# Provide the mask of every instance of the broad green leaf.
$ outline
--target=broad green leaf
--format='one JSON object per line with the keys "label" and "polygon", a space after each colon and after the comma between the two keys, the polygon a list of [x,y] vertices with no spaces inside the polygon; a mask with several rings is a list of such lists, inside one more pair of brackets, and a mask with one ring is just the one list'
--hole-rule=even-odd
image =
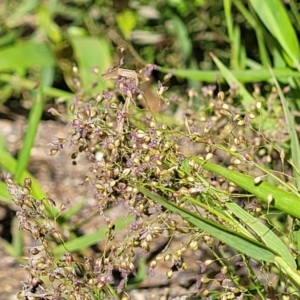
{"label": "broad green leaf", "polygon": [[[234,183],[263,201],[281,211],[289,214],[298,218],[300,218],[300,197],[299,197],[292,193],[287,192],[273,185],[266,182],[261,182],[258,186],[254,182],[254,178],[248,175],[228,169],[219,165],[206,161],[197,157],[190,158],[199,164],[205,169],[213,172],[225,178]],[[267,203],[270,196],[272,196],[273,200],[271,203]]]}
{"label": "broad green leaf", "polygon": [[295,269],[297,268],[295,261],[288,249],[283,242],[279,239],[277,235],[273,233],[273,231],[260,222],[260,220],[252,216],[239,206],[235,203],[227,203],[225,204],[231,212],[248,226],[252,230],[258,235],[268,248],[275,250],[286,262],[291,267]]}
{"label": "broad green leaf", "polygon": [[250,0],[250,2],[263,23],[276,40],[277,40],[288,57],[287,61],[291,66],[296,67],[300,70],[299,59],[300,54],[299,49],[299,40],[292,25],[292,24],[284,7],[282,1],[278,0]]}
{"label": "broad green leaf", "polygon": [[[101,79],[101,75],[111,66],[111,58],[109,48],[109,44],[104,38],[92,37],[80,37],[76,36],[71,38],[71,42],[75,52],[76,59],[78,64],[80,77],[82,82],[83,88],[87,93],[97,92],[101,92],[106,87],[106,83]],[[97,74],[92,70],[96,68],[98,69]]]}
{"label": "broad green leaf", "polygon": [[[54,249],[54,254],[59,255],[67,251],[70,252],[74,252],[81,249],[84,249],[96,243],[106,239],[107,228],[102,228],[91,234],[88,234],[74,239],[58,246]],[[115,231],[122,230],[120,229],[124,228],[134,220],[134,216],[130,216],[123,219],[119,220],[115,222]]]}
{"label": "broad green leaf", "polygon": [[174,203],[167,200],[161,197],[142,187],[137,187],[139,191],[147,197],[171,211],[178,214],[183,218],[202,230],[207,232],[216,238],[240,252],[253,258],[259,260],[270,261],[274,261],[276,255],[270,250],[262,244],[253,239],[231,230],[219,224],[183,208],[179,207]]}
{"label": "broad green leaf", "polygon": [[26,69],[33,66],[40,66],[38,67],[55,65],[55,61],[52,54],[49,49],[45,44],[32,42],[32,41],[22,43],[16,44],[12,46],[6,47],[0,50],[0,71],[8,71],[6,70],[14,71],[22,69]]}

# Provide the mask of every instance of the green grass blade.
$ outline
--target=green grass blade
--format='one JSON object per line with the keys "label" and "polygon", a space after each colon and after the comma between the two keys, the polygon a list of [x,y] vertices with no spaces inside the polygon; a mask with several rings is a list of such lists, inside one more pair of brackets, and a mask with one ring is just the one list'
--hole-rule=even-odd
{"label": "green grass blade", "polygon": [[298,136],[295,127],[294,117],[292,115],[289,109],[288,104],[285,98],[281,88],[275,76],[274,75],[272,70],[269,70],[272,74],[274,82],[278,92],[283,108],[289,134],[289,136],[291,140],[291,159],[293,163],[294,168],[293,169],[293,175],[295,179],[295,184],[298,190],[300,190],[300,173],[299,175],[300,169],[300,146]]}
{"label": "green grass blade", "polygon": [[179,214],[183,218],[188,221],[192,224],[201,229],[207,232],[216,238],[240,252],[253,258],[258,260],[269,261],[273,261],[276,255],[270,250],[262,244],[241,234],[228,229],[221,225],[201,216],[183,208],[178,207],[175,203],[168,201],[146,189],[138,186],[138,190],[147,197],[158,203],[164,207],[175,213]]}
{"label": "green grass blade", "polygon": [[[5,82],[10,84],[10,86],[13,86],[15,90],[17,90],[21,88],[24,88],[29,90],[33,90],[37,83],[14,75],[8,74],[0,74],[0,81]],[[65,91],[54,88],[49,86],[45,86],[44,89],[44,94],[51,97],[56,98],[60,98],[67,99],[69,100],[73,98],[73,94]]]}
{"label": "green grass blade", "polygon": [[[106,234],[108,230],[107,228],[102,228],[91,234],[88,234],[81,237],[79,237],[58,246],[54,249],[54,254],[56,255],[60,255],[66,251],[70,252],[74,252],[78,250],[84,249],[96,243],[106,239]],[[129,217],[119,220],[115,222],[115,232],[124,228],[134,220],[134,216],[129,216]]]}
{"label": "green grass blade", "polygon": [[[175,69],[173,72],[175,76],[190,79],[208,82],[214,82],[221,76],[221,81],[225,82],[224,81],[224,75],[219,73],[221,71],[202,70],[184,69]],[[272,75],[270,73],[269,69],[260,69],[258,70],[230,70],[231,74],[241,83],[251,83],[255,82],[266,81],[272,79]],[[277,78],[283,78],[290,77],[299,78],[299,72],[290,69],[284,68],[286,69],[273,69],[274,73]],[[172,70],[164,67],[159,69],[162,73],[168,73]],[[0,79],[1,81],[1,74]]]}
{"label": "green grass blade", "polygon": [[6,47],[0,50],[0,71],[14,70],[14,71],[22,69],[26,69],[33,66],[40,66],[38,67],[46,66],[50,66],[55,64],[54,58],[50,50],[45,44],[32,42],[33,41],[27,41],[27,42],[16,44],[12,46]]}
{"label": "green grass blade", "polygon": [[252,216],[239,206],[235,203],[226,203],[226,205],[232,213],[241,220],[252,230],[258,235],[268,248],[275,250],[286,262],[289,266],[295,269],[297,268],[295,261],[288,249],[282,241],[274,234],[272,230],[271,230],[263,224],[256,218]]}
{"label": "green grass blade", "polygon": [[14,248],[15,253],[16,257],[20,258],[23,254],[23,250],[24,244],[23,239],[23,235],[22,231],[18,228],[19,221],[17,217],[14,217],[12,223],[12,245]]}
{"label": "green grass blade", "polygon": [[6,184],[2,181],[0,181],[0,202],[4,202],[8,204],[12,202],[12,198],[8,192],[7,189]]}
{"label": "green grass blade", "polygon": [[17,252],[13,245],[9,243],[9,242],[2,238],[0,238],[1,245],[2,245],[6,252],[7,253],[11,256],[16,258],[17,256]]}
{"label": "green grass blade", "polygon": [[232,17],[232,10],[231,12],[232,6],[232,0],[223,0],[224,10],[224,12],[228,34],[231,46],[231,50],[230,52],[231,54],[230,67],[234,69],[239,69],[239,59],[238,61],[239,50],[238,33],[235,27],[234,28],[234,23]]}
{"label": "green grass blade", "polygon": [[250,0],[250,2],[263,23],[276,40],[277,40],[288,57],[287,61],[292,67],[296,67],[300,70],[299,58],[300,54],[299,47],[299,41],[286,11],[283,5],[282,1],[278,0]]}
{"label": "green grass blade", "polygon": [[[90,93],[95,92],[100,92],[106,88],[106,83],[101,79],[101,75],[111,66],[111,59],[108,42],[104,38],[90,37],[81,37],[77,36],[71,38],[71,42],[75,52],[76,58],[79,68],[79,72],[82,83],[84,90]],[[98,74],[93,73],[93,68],[98,68]]]}
{"label": "green grass blade", "polygon": [[230,0],[223,0],[224,12],[226,23],[227,30],[228,32],[228,36],[231,43],[232,43],[234,39],[234,35],[233,33],[234,29],[234,25],[233,22],[231,9],[232,7],[232,1]]}
{"label": "green grass blade", "polygon": [[275,261],[279,266],[285,273],[294,285],[300,290],[300,280],[299,271],[296,269],[291,268],[290,266],[282,257],[276,256],[275,259]]}
{"label": "green grass blade", "polygon": [[237,79],[229,69],[227,69],[225,65],[212,53],[210,55],[222,74],[226,81],[230,86],[236,86],[237,88],[237,93],[242,97],[241,101],[244,107],[248,107],[252,104],[255,103],[255,100],[251,95],[245,88]]}
{"label": "green grass blade", "polygon": [[[28,127],[22,148],[19,153],[17,167],[15,171],[15,177],[18,182],[24,171],[27,167],[28,162],[30,158],[30,153],[33,146],[38,127],[42,115],[44,104],[43,86],[45,85],[43,77],[40,84],[40,85],[37,91],[33,100],[33,105],[30,111],[28,125]],[[42,77],[46,76],[48,69],[45,69],[42,75]]]}
{"label": "green grass blade", "polygon": [[[298,218],[300,218],[300,198],[293,193],[287,192],[277,187],[266,182],[262,182],[258,185],[254,185],[254,178],[248,175],[243,174],[239,172],[234,171],[213,163],[207,162],[197,157],[192,157],[193,160],[199,164],[205,169],[213,172],[221,176],[234,183],[263,201],[273,206],[277,209],[281,211],[289,214]],[[270,203],[268,203],[268,199],[271,195],[273,197],[273,201]]]}
{"label": "green grass blade", "polygon": [[[15,3],[13,13],[5,19],[8,26],[8,27],[12,27],[16,24],[14,23],[18,23],[20,19],[21,19],[35,9],[38,5],[40,1],[38,0],[25,0]],[[19,5],[16,4],[19,3]]]}
{"label": "green grass blade", "polygon": [[187,61],[191,58],[192,50],[192,45],[191,41],[189,37],[189,33],[186,24],[177,16],[172,14],[171,21],[174,28],[174,33],[177,37],[177,43],[181,49],[180,53],[182,53],[183,58],[185,62],[189,62]]}
{"label": "green grass blade", "polygon": [[[14,173],[17,167],[17,160],[13,157],[12,157],[10,153],[3,148],[0,148],[0,168],[6,172],[7,172],[11,174],[15,174]],[[32,184],[32,194],[35,198],[40,199],[42,199],[46,197],[46,195],[32,174],[31,174],[25,170],[22,174],[22,175],[19,179],[18,183],[23,185],[23,180],[26,178],[31,178]]]}
{"label": "green grass blade", "polygon": [[14,216],[12,223],[12,243],[9,243],[7,240],[0,238],[1,243],[6,252],[13,257],[17,259],[21,258],[23,254],[23,249],[24,245],[23,240],[23,235],[21,231],[19,230],[18,225],[18,218]]}
{"label": "green grass blade", "polygon": [[232,0],[235,5],[243,15],[250,25],[255,31],[257,40],[260,59],[262,65],[266,68],[270,65],[270,61],[266,44],[266,40],[264,34],[263,28],[262,27],[258,21],[257,17],[252,14],[249,9],[250,8],[246,8],[242,1],[238,0]]}
{"label": "green grass blade", "polygon": [[68,220],[74,215],[82,209],[85,203],[84,202],[83,200],[82,202],[80,202],[76,204],[71,207],[68,207],[68,208],[65,213],[64,212],[61,216],[62,219],[66,221]]}

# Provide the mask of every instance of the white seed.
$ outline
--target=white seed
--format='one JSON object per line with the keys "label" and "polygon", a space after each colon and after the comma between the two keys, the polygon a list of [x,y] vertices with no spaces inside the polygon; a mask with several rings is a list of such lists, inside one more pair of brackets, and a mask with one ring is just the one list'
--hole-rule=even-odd
{"label": "white seed", "polygon": [[212,153],[208,153],[205,158],[205,160],[210,160],[213,156],[213,154]]}
{"label": "white seed", "polygon": [[270,194],[267,196],[267,201],[269,205],[273,200],[273,196],[274,195]]}
{"label": "white seed", "polygon": [[262,178],[259,176],[257,177],[255,177],[253,181],[255,185],[257,185],[262,182]]}
{"label": "white seed", "polygon": [[262,105],[262,103],[260,101],[256,103],[256,109],[259,110],[261,109]]}
{"label": "white seed", "polygon": [[241,164],[241,160],[237,159],[234,159],[233,163],[234,165],[238,165]]}

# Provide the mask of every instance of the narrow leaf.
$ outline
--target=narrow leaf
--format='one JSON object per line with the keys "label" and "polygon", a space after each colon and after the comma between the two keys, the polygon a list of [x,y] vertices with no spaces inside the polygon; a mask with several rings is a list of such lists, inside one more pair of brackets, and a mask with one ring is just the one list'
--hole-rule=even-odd
{"label": "narrow leaf", "polygon": [[226,205],[232,213],[241,220],[252,230],[258,235],[265,244],[267,246],[271,249],[273,249],[279,254],[280,254],[289,266],[295,269],[297,268],[295,261],[293,257],[284,243],[280,240],[278,236],[273,233],[273,231],[263,224],[256,218],[252,216],[239,206],[235,203],[226,203]]}
{"label": "narrow leaf", "polygon": [[273,36],[279,43],[288,57],[288,61],[291,66],[295,67],[300,68],[299,61],[299,42],[298,38],[287,13],[283,5],[282,1],[278,0],[250,0],[251,3],[257,14],[266,27]]}
{"label": "narrow leaf", "polygon": [[[204,70],[182,69],[178,69],[172,70],[168,68],[160,68],[159,70],[164,73],[168,73],[172,71],[174,75],[179,77],[196,80],[208,82],[216,82],[217,78],[224,82],[225,76],[219,71]],[[272,75],[270,73],[269,69],[260,69],[258,70],[230,70],[231,74],[241,83],[251,83],[255,82],[266,81],[272,79]],[[299,78],[299,72],[289,69],[285,68],[283,69],[273,69],[274,73],[277,78],[284,77],[290,77]]]}
{"label": "narrow leaf", "polygon": [[298,136],[295,127],[296,125],[293,117],[289,109],[288,104],[285,98],[281,88],[273,73],[271,69],[270,70],[271,74],[273,75],[273,79],[275,83],[283,108],[289,134],[289,135],[291,142],[291,149],[292,157],[291,157],[293,164],[294,168],[293,169],[293,175],[295,179],[295,184],[298,190],[300,190],[300,177],[299,173],[300,169],[300,146]]}
{"label": "narrow leaf", "polygon": [[[28,162],[30,158],[31,149],[32,149],[40,120],[42,115],[44,104],[43,88],[45,84],[44,79],[42,78],[38,89],[34,94],[33,105],[30,111],[28,123],[28,129],[21,149],[18,156],[18,161],[15,173],[16,180],[18,181],[27,167]],[[47,69],[44,70],[47,72]]]}
{"label": "narrow leaf", "polygon": [[237,94],[238,94],[242,97],[241,102],[242,102],[244,107],[248,107],[251,104],[255,103],[255,100],[245,88],[237,79],[229,69],[227,69],[225,65],[212,53],[210,55],[217,66],[220,70],[227,83],[232,87],[236,87],[237,89]]}
{"label": "narrow leaf", "polygon": [[178,207],[176,204],[166,200],[161,197],[142,187],[137,187],[139,191],[147,197],[158,203],[173,212],[178,214],[192,224],[201,229],[207,232],[216,238],[240,252],[253,258],[259,260],[269,261],[273,261],[276,255],[270,250],[262,244],[239,233],[233,231],[219,224],[209,220],[199,215],[187,210],[183,208]]}
{"label": "narrow leaf", "polygon": [[[59,255],[65,252],[66,251],[70,252],[74,252],[81,249],[84,249],[105,239],[106,238],[107,228],[102,228],[91,234],[88,234],[83,236],[67,242],[58,246],[54,249],[54,254]],[[134,218],[135,217],[132,216],[119,220],[115,223],[115,230],[117,231],[125,227],[132,222],[133,222]]]}
{"label": "narrow leaf", "polygon": [[[240,172],[233,171],[221,166],[204,160],[197,157],[191,158],[205,169],[213,172],[225,178],[234,183],[263,201],[283,212],[287,213],[300,219],[300,198],[294,194],[285,191],[273,185],[266,182],[261,182],[258,186],[254,182],[254,178],[248,175],[243,174]],[[273,200],[271,203],[267,203],[270,196],[272,196]]]}

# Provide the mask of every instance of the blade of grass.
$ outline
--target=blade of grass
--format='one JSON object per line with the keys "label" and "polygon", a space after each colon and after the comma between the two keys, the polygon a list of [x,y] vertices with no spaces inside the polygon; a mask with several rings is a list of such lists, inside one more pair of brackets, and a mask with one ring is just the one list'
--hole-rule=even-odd
{"label": "blade of grass", "polygon": [[236,87],[237,89],[237,93],[242,97],[241,101],[244,107],[248,107],[252,104],[255,103],[255,100],[251,95],[245,88],[235,77],[230,70],[226,68],[224,64],[212,53],[210,53],[211,56],[213,60],[219,69],[226,81],[231,87]]}
{"label": "blade of grass", "polygon": [[299,271],[296,269],[291,268],[282,257],[276,256],[275,259],[275,261],[279,266],[285,273],[291,281],[298,289],[299,291],[300,287],[300,280]]}
{"label": "blade of grass", "polygon": [[255,10],[260,19],[264,24],[269,31],[279,43],[287,56],[287,61],[291,67],[295,67],[300,70],[299,58],[300,54],[299,49],[299,41],[286,11],[281,1],[279,0],[249,0]]}
{"label": "blade of grass", "polygon": [[295,179],[295,185],[299,191],[300,189],[300,173],[299,175],[300,169],[300,146],[298,136],[295,127],[296,123],[295,125],[294,119],[289,109],[288,104],[285,98],[281,88],[272,70],[271,68],[270,71],[273,77],[274,82],[278,92],[283,108],[289,134],[289,136],[291,140],[291,159],[293,163],[294,168],[293,169],[293,175]]}
{"label": "blade of grass", "polygon": [[[11,174],[13,174],[16,169],[17,165],[17,160],[13,157],[12,157],[10,153],[3,148],[0,148],[0,167],[5,171]],[[22,184],[24,179],[27,178],[31,178],[32,184],[31,188],[33,196],[38,199],[42,199],[46,197],[46,195],[32,174],[31,174],[25,170],[24,170],[21,177],[19,179],[18,184]]]}
{"label": "blade of grass", "polygon": [[219,224],[192,212],[178,206],[174,203],[170,202],[163,198],[142,187],[137,187],[142,194],[163,206],[169,210],[180,215],[182,217],[197,227],[207,232],[216,238],[240,252],[253,258],[259,260],[269,261],[273,261],[276,255],[269,249],[262,244],[241,234],[228,229],[225,227]]}
{"label": "blade of grass", "polygon": [[289,4],[291,8],[291,10],[295,19],[294,25],[298,30],[299,32],[300,28],[300,14],[298,6],[297,8],[298,3],[296,3],[296,1],[299,2],[296,0],[291,0],[289,3]]}
{"label": "blade of grass", "polygon": [[238,55],[239,53],[239,46],[237,42],[237,32],[234,27],[234,23],[232,17],[232,10],[231,12],[232,4],[232,0],[223,0],[224,12],[229,39],[230,41],[231,49],[230,54],[231,52],[230,67],[234,69],[239,69]]}
{"label": "blade of grass", "polygon": [[[19,179],[18,184],[22,185],[25,178],[30,178],[31,180],[31,192],[32,196],[36,199],[45,199],[47,196],[34,177],[34,176],[25,170],[24,170],[22,174]],[[11,174],[14,174],[14,172],[17,167],[17,160],[11,156],[11,154],[3,148],[0,148],[0,167],[5,171]],[[53,207],[50,207],[45,201],[45,206],[49,216],[52,218],[56,217],[58,215],[58,211]]]}
{"label": "blade of grass", "polygon": [[[221,77],[221,81],[225,82],[223,74],[220,74],[220,71],[203,70],[183,69],[175,69],[173,71],[174,75],[179,77],[196,80],[208,82],[214,82]],[[260,69],[258,70],[229,70],[232,74],[239,82],[244,83],[250,83],[270,80],[272,77],[268,69]],[[277,78],[284,77],[290,77],[299,78],[299,72],[290,69],[284,68],[286,69],[273,69],[274,73]],[[168,73],[173,70],[171,69],[163,67],[158,70],[164,73]],[[0,77],[1,80],[1,74]]]}
{"label": "blade of grass", "polygon": [[219,208],[213,208],[209,205],[206,205],[197,199],[196,199],[192,197],[186,196],[182,198],[198,206],[203,208],[208,212],[214,215],[220,219],[221,219],[231,225],[236,231],[241,233],[245,236],[247,236],[254,239],[253,235],[242,226],[229,214],[226,211]]}
{"label": "blade of grass", "polygon": [[235,203],[227,203],[225,204],[231,212],[241,220],[252,230],[258,235],[265,244],[265,245],[271,249],[276,249],[276,252],[281,255],[281,256],[286,262],[290,267],[296,269],[297,267],[294,259],[290,252],[283,242],[279,239],[277,235],[274,234],[272,230],[267,227],[263,224],[256,218],[252,216],[239,206]]}
{"label": "blade of grass", "polygon": [[37,7],[40,1],[38,0],[24,0],[20,2],[19,1],[19,5],[15,6],[12,14],[6,18],[5,19],[6,23],[8,27],[13,27],[15,24],[16,23],[26,15],[28,14]]}
{"label": "blade of grass", "polygon": [[[0,81],[8,83],[12,86],[17,90],[21,87],[29,90],[33,90],[36,86],[36,82],[31,81],[26,79],[24,79],[15,75],[7,74],[0,74]],[[44,89],[44,94],[51,97],[56,98],[71,99],[73,98],[73,94],[65,91],[54,88],[49,86],[45,86]]]}
{"label": "blade of grass", "polygon": [[[257,168],[259,169],[265,174],[272,178],[272,180],[276,182],[276,186],[280,186],[281,188],[285,188],[285,190],[290,192],[294,194],[297,197],[299,197],[299,193],[296,187],[293,185],[283,180],[279,177],[271,170],[267,168],[260,164],[254,163],[253,161],[253,165]],[[215,144],[216,148],[217,148],[241,160],[244,160],[244,157],[240,154],[236,152],[231,151],[227,148],[219,144]],[[280,150],[281,149],[277,149],[278,153]],[[293,167],[292,162],[288,162],[292,165]]]}
{"label": "blade of grass", "polygon": [[7,203],[8,204],[12,202],[12,198],[8,192],[6,186],[6,184],[4,182],[0,181],[0,201],[3,202]]}
{"label": "blade of grass", "polygon": [[[74,252],[81,249],[84,249],[90,246],[95,244],[100,241],[107,239],[106,234],[108,230],[107,228],[102,228],[93,233],[82,236],[75,239],[67,242],[56,247],[53,251],[55,255],[60,255],[66,251],[70,252]],[[122,230],[120,229],[124,228],[134,220],[134,216],[129,216],[129,217],[119,220],[115,222],[115,231]]]}
{"label": "blade of grass", "polygon": [[18,219],[15,217],[14,216],[12,223],[12,243],[9,243],[7,240],[0,238],[1,243],[7,253],[11,256],[17,259],[20,259],[23,254],[23,236],[21,231],[19,230],[18,225]]}
{"label": "blade of grass", "polygon": [[[293,193],[287,192],[277,187],[266,182],[262,182],[258,185],[254,185],[254,178],[250,176],[222,167],[221,166],[204,160],[197,157],[190,158],[199,164],[205,169],[213,172],[225,178],[234,183],[238,186],[242,188],[268,204],[273,206],[282,212],[287,213],[295,217],[300,218],[300,198]],[[268,199],[271,195],[274,198],[270,204]]]}
{"label": "blade of grass", "polygon": [[182,53],[183,58],[186,64],[191,57],[192,51],[192,45],[186,25],[178,16],[174,14],[171,18],[171,21],[174,28],[174,33],[177,37],[177,42],[181,50],[180,53]]}
{"label": "blade of grass", "polygon": [[71,217],[81,210],[81,208],[86,204],[83,202],[83,201],[76,204],[71,207],[68,208],[65,213],[62,214],[61,217],[64,221],[65,223],[68,219],[69,221]]}
{"label": "blade of grass", "polygon": [[[33,90],[36,86],[36,82],[31,81],[26,79],[24,79],[15,75],[7,74],[0,74],[0,81],[9,83],[12,86],[16,89],[24,88],[29,90]],[[74,95],[71,93],[61,90],[49,86],[45,86],[44,89],[44,94],[51,97],[55,98],[72,99]]]}
{"label": "blade of grass", "polygon": [[138,187],[139,191],[147,197],[158,203],[171,211],[180,215],[192,224],[224,242],[224,243],[240,252],[249,256],[256,260],[275,261],[278,265],[287,275],[297,288],[300,288],[300,277],[298,271],[290,266],[281,256],[275,255],[277,249],[271,249],[254,240],[230,230],[219,224],[202,217],[176,205],[176,204],[169,201],[161,197],[142,187]]}
{"label": "blade of grass", "polygon": [[12,223],[12,245],[14,248],[15,253],[16,257],[20,258],[23,254],[23,249],[24,245],[23,238],[23,234],[18,225],[19,225],[19,221],[17,217],[14,217]]}
{"label": "blade of grass", "polygon": [[268,53],[263,29],[258,20],[256,16],[254,16],[248,8],[246,8],[242,1],[238,0],[233,0],[234,5],[236,6],[243,15],[250,25],[255,31],[257,40],[259,53],[261,62],[264,67],[266,68],[271,64]]}
{"label": "blade of grass", "polygon": [[27,167],[28,162],[30,158],[30,153],[33,146],[38,127],[42,115],[44,103],[43,87],[48,84],[44,80],[48,71],[48,69],[44,69],[42,73],[42,78],[40,84],[33,100],[33,105],[30,111],[28,123],[28,127],[24,141],[21,149],[18,156],[18,161],[17,166],[15,172],[15,177],[18,182],[22,174]]}

